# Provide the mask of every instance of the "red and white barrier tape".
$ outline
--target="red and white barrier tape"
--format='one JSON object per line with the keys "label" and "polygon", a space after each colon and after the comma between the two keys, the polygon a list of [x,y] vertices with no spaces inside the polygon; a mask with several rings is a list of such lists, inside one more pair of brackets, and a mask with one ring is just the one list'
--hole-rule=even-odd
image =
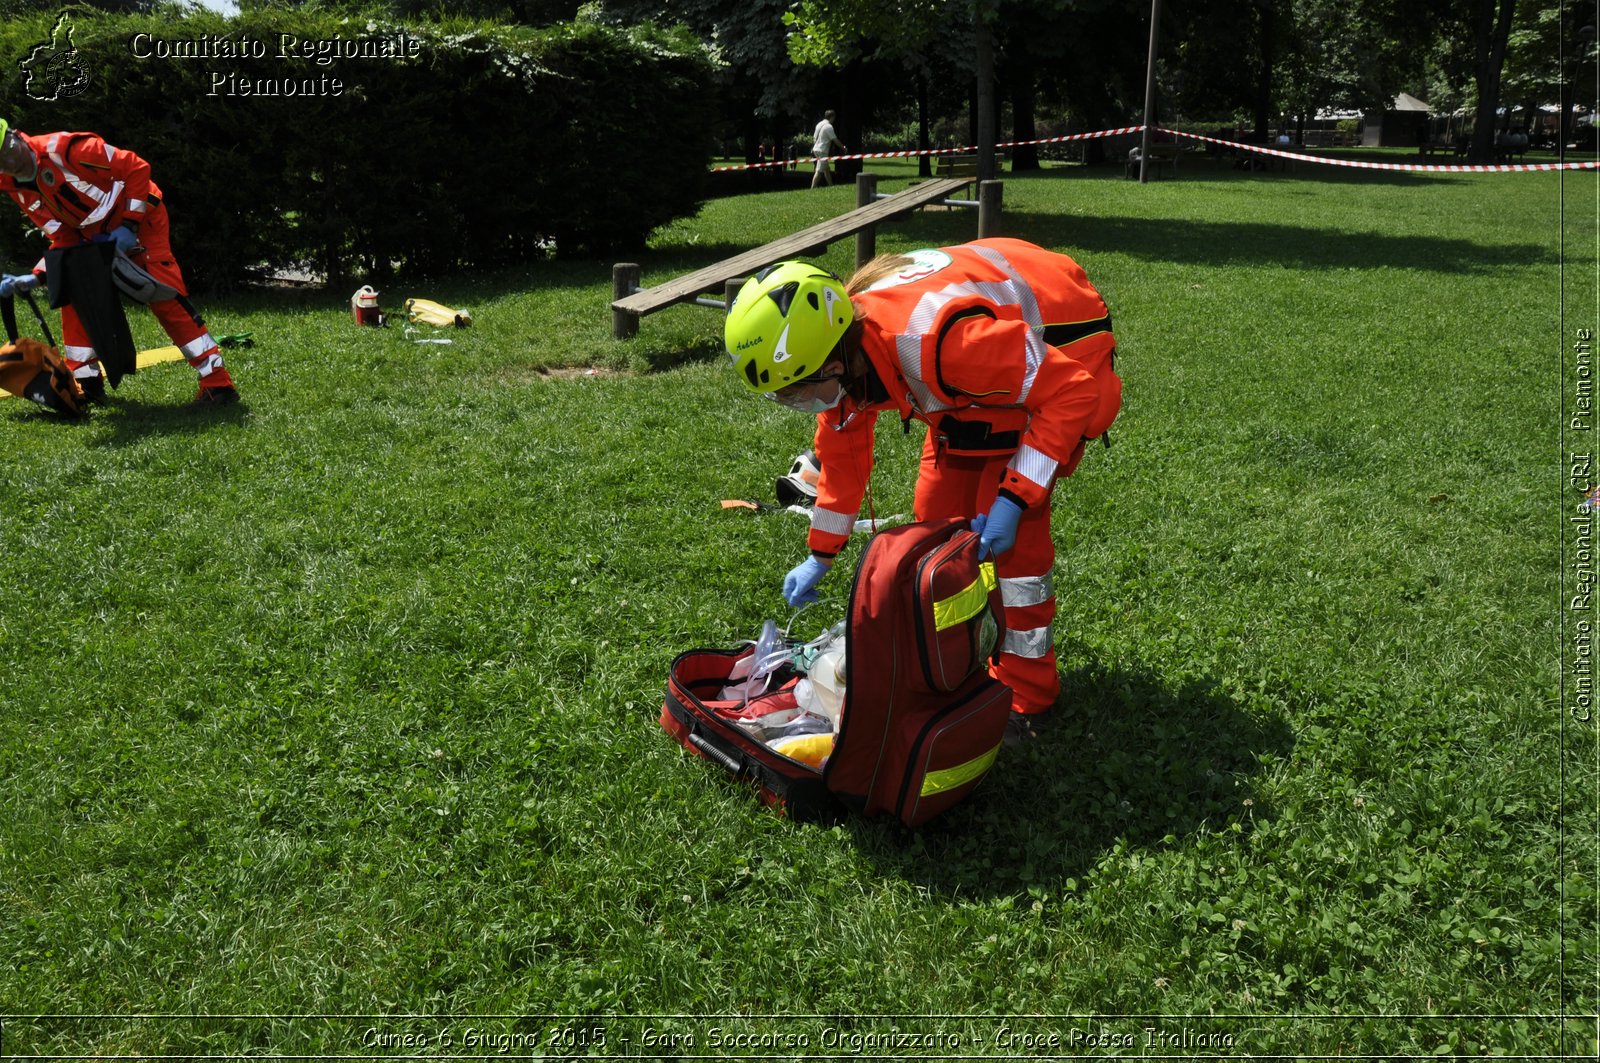
{"label": "red and white barrier tape", "polygon": [[[828,161],[913,157],[928,155],[961,154],[974,153],[979,149],[975,146],[939,149],[909,150],[834,155],[825,157]],[[1062,136],[1033,140],[998,143],[996,148],[1008,148],[1026,145],[1034,145],[1086,140],[1138,132],[1143,129],[1142,125],[1092,133]],[[725,172],[789,166],[808,161],[816,161],[813,156],[797,157],[791,160],[736,165],[713,168],[710,172]]]}
{"label": "red and white barrier tape", "polygon": [[[1196,134],[1160,129],[1165,134],[1183,137],[1257,154],[1273,156],[1295,161],[1352,168],[1433,173],[1470,173],[1527,172],[1600,169],[1600,160],[1579,162],[1489,165],[1447,165],[1384,163],[1314,156],[1228,141]],[[926,155],[965,154],[977,152],[976,146],[954,148],[858,153],[827,156],[829,162],[835,161],[914,157]],[[1143,132],[1143,125],[1082,134],[998,143],[996,149],[1087,140]],[[712,168],[711,173],[794,166],[807,159],[798,157],[794,159]]]}
{"label": "red and white barrier tape", "polygon": [[1306,155],[1228,141],[1196,134],[1160,129],[1159,132],[1250,152],[1296,161],[1352,168],[1398,171],[1451,173],[1528,172],[1567,170],[1600,169],[1600,160],[1580,162],[1489,165],[1443,165],[1383,163]]}

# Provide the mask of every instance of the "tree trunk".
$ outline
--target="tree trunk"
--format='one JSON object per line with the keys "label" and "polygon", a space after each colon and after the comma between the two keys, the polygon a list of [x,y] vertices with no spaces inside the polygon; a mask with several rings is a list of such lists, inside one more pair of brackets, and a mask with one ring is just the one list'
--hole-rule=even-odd
{"label": "tree trunk", "polygon": [[1255,92],[1255,135],[1264,141],[1269,139],[1271,119],[1273,114],[1272,100],[1273,77],[1275,62],[1274,48],[1275,14],[1272,4],[1268,2],[1261,5],[1261,47]]}
{"label": "tree trunk", "polygon": [[[840,74],[836,133],[845,146],[844,153],[858,153],[863,151],[862,140],[866,126],[868,106],[865,101],[864,87],[866,80],[863,60],[855,59],[846,64]],[[841,160],[832,164],[836,182],[851,183],[864,167],[863,160]]]}
{"label": "tree trunk", "polygon": [[978,176],[980,180],[990,180],[996,176],[996,161],[994,144],[996,140],[995,73],[993,32],[981,9],[975,15],[976,55],[976,99],[975,103],[978,156]]}
{"label": "tree trunk", "polygon": [[918,169],[919,177],[932,177],[932,156],[926,153],[931,151],[930,110],[928,80],[926,70],[922,68],[917,74],[918,142]]}
{"label": "tree trunk", "polygon": [[[1029,141],[1037,139],[1035,108],[1036,76],[1032,59],[1019,54],[1011,70],[1011,97],[1013,109],[1012,141]],[[1011,170],[1015,172],[1040,169],[1038,145],[1024,143],[1013,147]]]}
{"label": "tree trunk", "polygon": [[1500,85],[1508,39],[1516,0],[1474,0],[1474,73],[1478,99],[1474,122],[1469,161],[1475,164],[1492,164],[1495,160],[1494,144],[1500,98]]}
{"label": "tree trunk", "polygon": [[761,161],[763,124],[753,106],[743,105],[742,109],[744,113],[740,121],[740,132],[745,163],[754,163]]}

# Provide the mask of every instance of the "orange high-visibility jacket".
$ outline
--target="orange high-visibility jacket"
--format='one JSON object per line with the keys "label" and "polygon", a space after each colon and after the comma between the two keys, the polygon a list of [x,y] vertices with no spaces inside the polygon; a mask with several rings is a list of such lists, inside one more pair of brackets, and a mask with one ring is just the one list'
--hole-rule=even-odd
{"label": "orange high-visibility jacket", "polygon": [[1011,455],[998,488],[1026,507],[1046,505],[1056,475],[1070,475],[1082,454],[1084,441],[1105,433],[1121,406],[1121,383],[1111,366],[1115,345],[1108,308],[1079,265],[1070,258],[1015,239],[988,239],[954,247],[913,252],[914,264],[853,297],[866,316],[862,345],[887,393],[859,403],[848,397],[835,409],[819,414],[814,446],[822,469],[808,542],[812,551],[827,556],[842,550],[856,519],[872,467],[873,432],[877,414],[890,409],[928,424],[942,455]]}
{"label": "orange high-visibility jacket", "polygon": [[149,163],[137,154],[108,144],[95,133],[59,132],[39,135],[20,134],[38,159],[38,170],[33,181],[24,185],[8,175],[0,174],[0,190],[13,199],[34,224],[51,237],[53,246],[68,246],[115,229],[126,220],[140,221],[160,200],[160,191],[151,179]]}

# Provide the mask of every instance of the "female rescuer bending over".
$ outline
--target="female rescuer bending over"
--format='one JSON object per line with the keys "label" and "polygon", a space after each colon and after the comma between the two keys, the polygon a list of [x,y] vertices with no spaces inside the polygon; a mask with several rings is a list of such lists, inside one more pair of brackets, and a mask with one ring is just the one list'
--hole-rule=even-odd
{"label": "female rescuer bending over", "polygon": [[970,518],[984,555],[995,559],[1003,595],[1007,633],[995,675],[1013,689],[1015,711],[1007,729],[1010,741],[1035,736],[1060,690],[1051,624],[1055,614],[1050,506],[1053,483],[1074,471],[1089,439],[1104,435],[1121,407],[1121,383],[1111,366],[1115,346],[1107,306],[1074,260],[1015,239],[990,239],[957,246],[875,258],[845,284],[828,271],[802,262],[782,262],[745,282],[724,325],[726,346],[744,386],[788,407],[817,415],[814,448],[822,469],[809,535],[810,556],[787,574],[782,590],[790,605],[809,603],[852,530],[872,471],[875,422],[882,411],[928,424],[913,505],[916,519]]}

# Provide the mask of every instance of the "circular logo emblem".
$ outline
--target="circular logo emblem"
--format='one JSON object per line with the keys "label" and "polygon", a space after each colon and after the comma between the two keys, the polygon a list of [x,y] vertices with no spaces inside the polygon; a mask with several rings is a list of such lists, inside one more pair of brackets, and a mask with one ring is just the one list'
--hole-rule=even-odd
{"label": "circular logo emblem", "polygon": [[86,90],[90,82],[90,75],[79,59],[76,49],[57,54],[48,61],[45,68],[45,82],[54,88],[54,99],[64,99],[78,96]]}
{"label": "circular logo emblem", "polygon": [[57,182],[57,175],[52,169],[42,168],[39,177],[40,182],[46,186],[53,187]]}
{"label": "circular logo emblem", "polygon": [[953,259],[945,252],[935,249],[920,249],[908,253],[907,257],[912,259],[911,263],[895,273],[871,285],[867,290],[872,291],[901,285],[920,280],[937,272],[950,265]]}

